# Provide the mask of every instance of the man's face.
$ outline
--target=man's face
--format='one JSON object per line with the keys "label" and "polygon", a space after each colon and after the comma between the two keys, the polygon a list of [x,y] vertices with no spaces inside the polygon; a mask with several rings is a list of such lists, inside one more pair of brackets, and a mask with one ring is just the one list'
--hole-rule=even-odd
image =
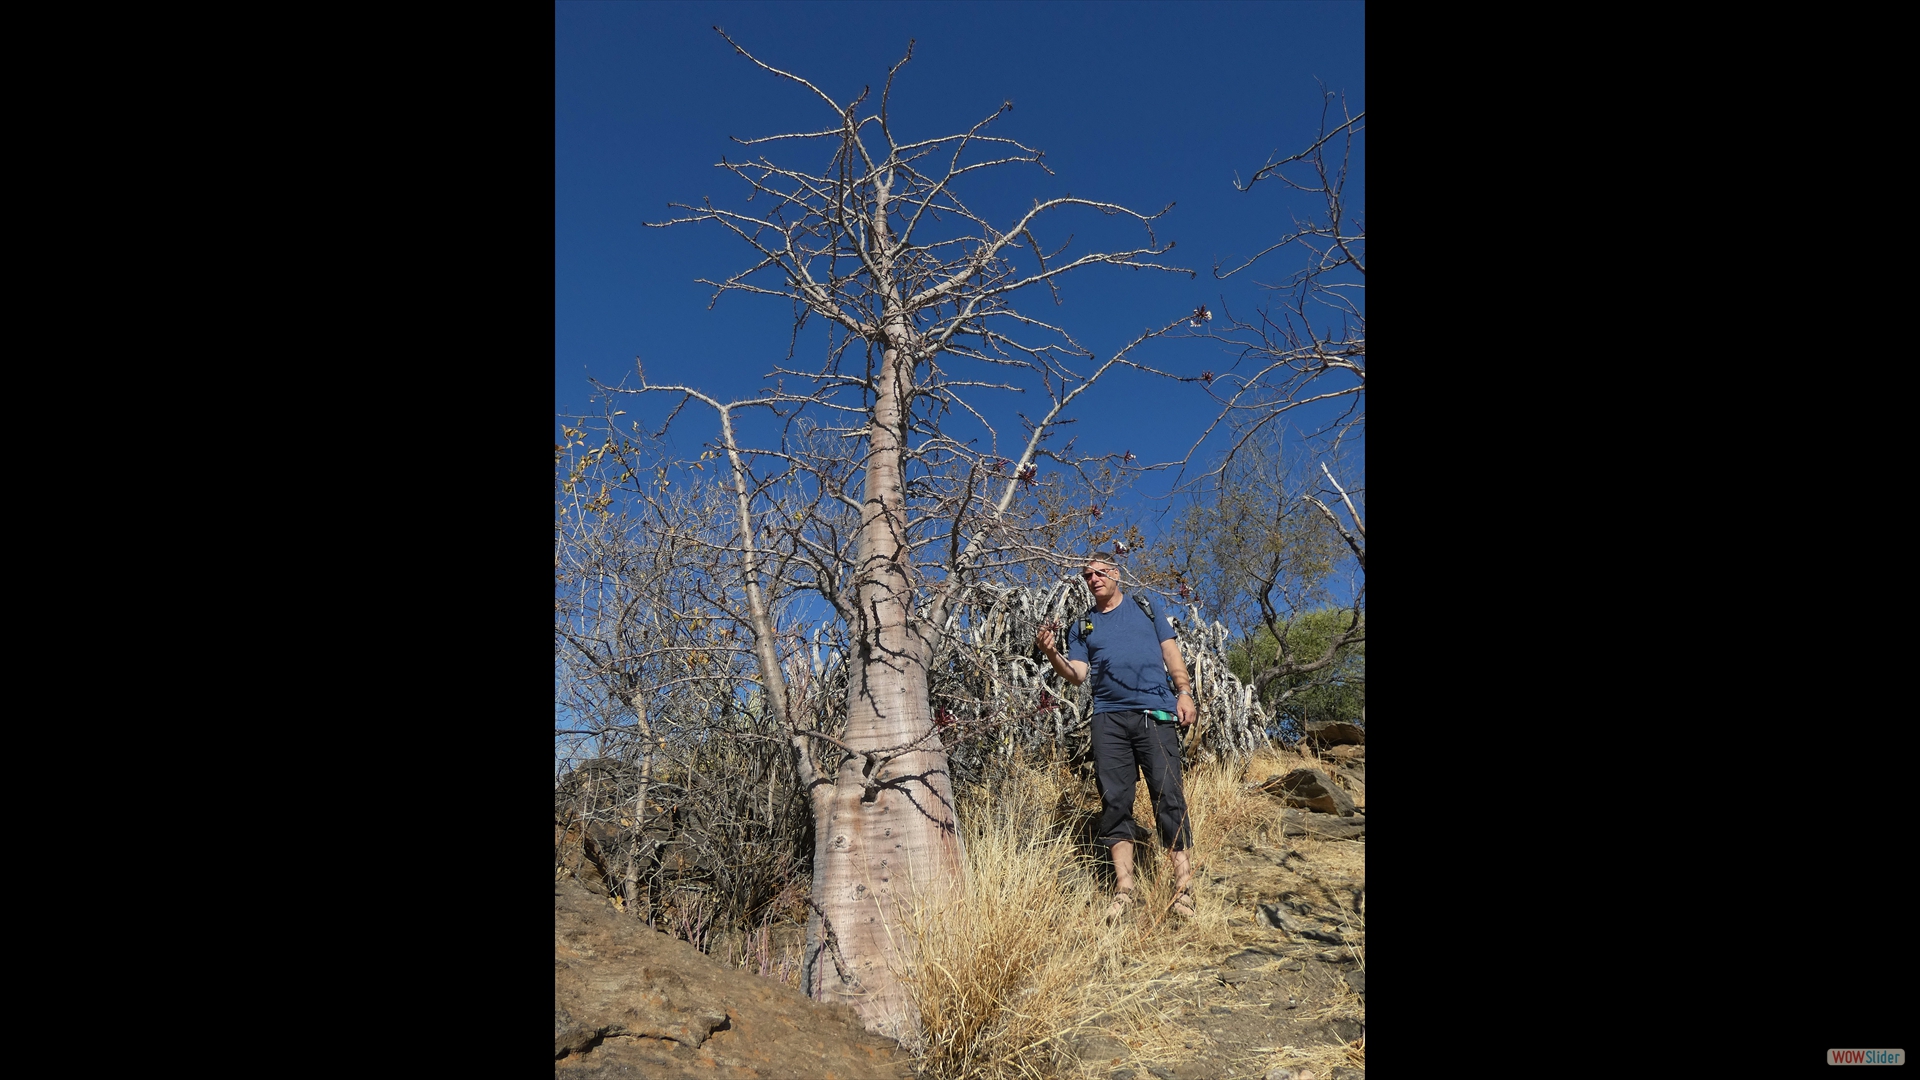
{"label": "man's face", "polygon": [[1115,589],[1117,573],[1114,567],[1100,562],[1091,562],[1082,570],[1082,576],[1096,600],[1103,601],[1112,595]]}

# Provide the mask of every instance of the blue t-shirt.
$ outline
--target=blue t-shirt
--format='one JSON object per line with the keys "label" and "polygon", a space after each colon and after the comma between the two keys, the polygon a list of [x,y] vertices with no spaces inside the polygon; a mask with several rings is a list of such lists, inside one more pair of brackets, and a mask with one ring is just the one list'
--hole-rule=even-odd
{"label": "blue t-shirt", "polygon": [[1165,618],[1150,618],[1133,599],[1123,596],[1119,605],[1110,612],[1093,611],[1074,620],[1067,630],[1067,659],[1087,663],[1094,690],[1094,712],[1106,712],[1175,709],[1176,697],[1170,686],[1160,643],[1178,636]]}

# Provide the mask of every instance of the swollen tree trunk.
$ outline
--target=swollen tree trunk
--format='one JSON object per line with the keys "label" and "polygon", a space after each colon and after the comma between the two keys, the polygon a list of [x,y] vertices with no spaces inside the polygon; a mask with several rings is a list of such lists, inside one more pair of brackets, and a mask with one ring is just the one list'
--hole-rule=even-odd
{"label": "swollen tree trunk", "polygon": [[817,802],[813,895],[818,910],[811,922],[808,956],[817,959],[809,989],[820,999],[853,1006],[870,1029],[910,1042],[918,1034],[918,1022],[903,981],[911,935],[905,919],[913,904],[939,904],[962,879],[964,863],[944,751],[930,716],[928,666],[936,644],[934,626],[913,617],[914,587],[908,543],[904,439],[914,371],[910,334],[903,318],[890,321],[870,423],[857,568],[858,623],[854,626],[844,742],[855,754],[844,754],[830,793]]}

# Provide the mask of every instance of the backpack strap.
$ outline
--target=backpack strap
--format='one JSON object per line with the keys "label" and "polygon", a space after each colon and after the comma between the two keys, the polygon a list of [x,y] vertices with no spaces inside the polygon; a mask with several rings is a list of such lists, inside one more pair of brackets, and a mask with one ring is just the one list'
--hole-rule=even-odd
{"label": "backpack strap", "polygon": [[[1156,621],[1156,616],[1150,601],[1144,594],[1136,593],[1133,597],[1135,602],[1147,616],[1150,621]],[[1156,634],[1157,632],[1157,621],[1156,623]]]}

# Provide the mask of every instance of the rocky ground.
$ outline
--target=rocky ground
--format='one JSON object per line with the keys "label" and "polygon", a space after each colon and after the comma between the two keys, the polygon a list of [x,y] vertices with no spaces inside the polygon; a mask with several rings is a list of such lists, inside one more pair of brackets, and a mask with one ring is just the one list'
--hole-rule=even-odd
{"label": "rocky ground", "polygon": [[892,1041],[866,1034],[850,1008],[819,1004],[780,983],[723,965],[690,945],[616,913],[607,900],[570,879],[555,883],[555,1034],[556,1080],[654,1080],[804,1078],[840,1080],[903,1080],[910,1075],[907,1057]]}
{"label": "rocky ground", "polygon": [[[1305,768],[1269,778],[1260,790],[1291,808],[1197,849],[1196,882],[1204,906],[1224,907],[1228,931],[1181,948],[1165,970],[1142,971],[1134,988],[1162,1025],[1177,1032],[1182,1049],[1170,1053],[1096,1031],[1075,1035],[1057,1058],[1061,1075],[1116,1080],[1361,1080],[1365,1061],[1365,821],[1364,745],[1328,746]],[[556,1077],[910,1078],[910,1057],[888,1040],[865,1033],[848,1009],[819,1005],[779,982],[729,967],[682,942],[616,914],[607,901],[570,880],[556,883]],[[1134,933],[1178,933],[1136,908]]]}
{"label": "rocky ground", "polygon": [[1195,875],[1228,905],[1232,944],[1188,953],[1186,960],[1149,979],[1148,1000],[1167,1023],[1187,1031],[1184,1058],[1135,1062],[1132,1047],[1112,1037],[1083,1036],[1074,1048],[1084,1068],[1113,1080],[1214,1080],[1231,1077],[1364,1078],[1365,1002],[1364,832],[1350,840],[1316,840],[1306,836],[1284,836],[1272,844],[1251,838],[1209,854]]}
{"label": "rocky ground", "polygon": [[[1276,820],[1230,833],[1200,850],[1195,879],[1225,906],[1231,942],[1195,948],[1169,971],[1156,977],[1151,997],[1167,1022],[1191,1028],[1186,1057],[1172,1061],[1135,1064],[1117,1051],[1107,1062],[1109,1080],[1192,1080],[1237,1077],[1307,1080],[1364,1078],[1366,933],[1364,745],[1339,745],[1283,776],[1271,776],[1259,787],[1287,807]],[[1350,728],[1343,737],[1362,740],[1365,733]],[[1082,1052],[1083,1065],[1099,1058]]]}

